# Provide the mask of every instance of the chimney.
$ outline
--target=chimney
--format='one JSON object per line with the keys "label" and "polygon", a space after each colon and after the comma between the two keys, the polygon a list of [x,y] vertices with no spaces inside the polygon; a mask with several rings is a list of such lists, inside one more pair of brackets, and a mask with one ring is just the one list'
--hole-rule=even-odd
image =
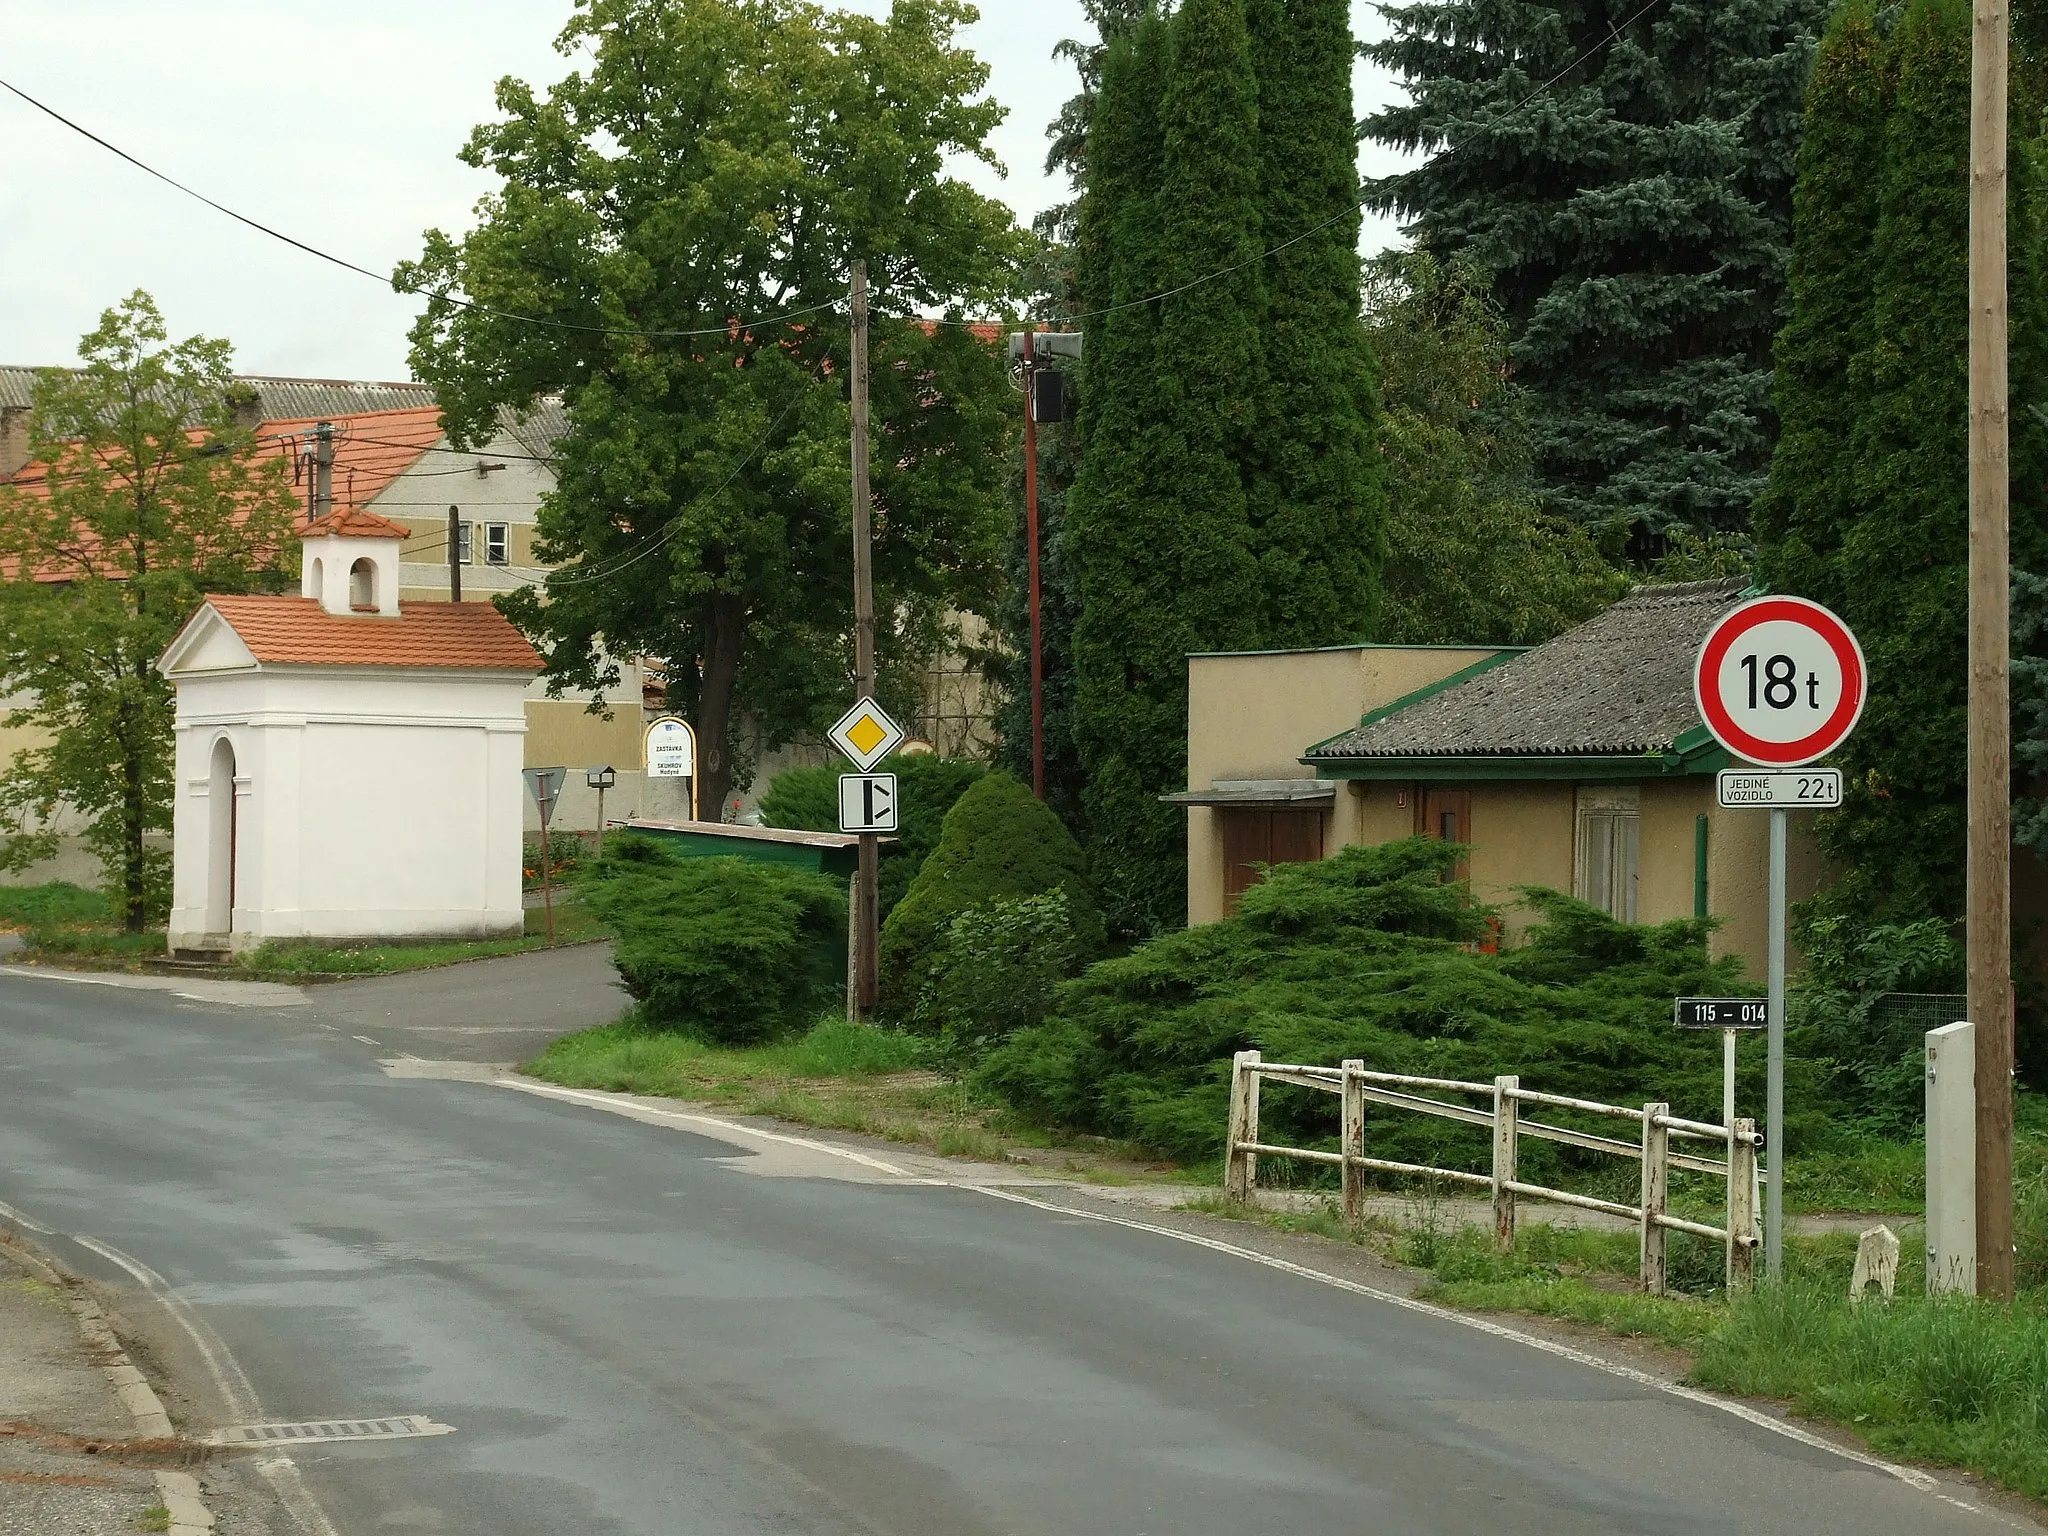
{"label": "chimney", "polygon": [[230,386],[226,397],[232,411],[233,427],[240,431],[255,431],[264,419],[261,399],[258,389],[247,381],[237,380]]}
{"label": "chimney", "polygon": [[0,406],[0,482],[8,481],[30,461],[30,408],[26,406]]}

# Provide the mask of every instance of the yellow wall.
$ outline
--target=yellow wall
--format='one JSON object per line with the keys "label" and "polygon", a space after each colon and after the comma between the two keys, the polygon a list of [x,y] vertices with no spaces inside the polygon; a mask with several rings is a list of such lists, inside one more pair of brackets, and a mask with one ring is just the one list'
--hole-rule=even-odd
{"label": "yellow wall", "polygon": [[[1299,757],[1311,746],[1356,725],[1365,714],[1498,653],[1494,649],[1356,646],[1308,651],[1195,656],[1190,658],[1189,789],[1203,791],[1219,780],[1314,779]],[[1219,920],[1224,914],[1224,859],[1216,812],[1203,806],[1188,808],[1189,918],[1191,925]],[[1325,827],[1325,853],[1359,839],[1356,801],[1348,801],[1342,784]]]}
{"label": "yellow wall", "polygon": [[623,771],[639,770],[642,766],[644,723],[638,708],[615,708],[611,720],[589,713],[582,703],[572,700],[527,700],[525,706],[528,731],[525,742],[526,766],[568,766],[576,768],[607,764]]}

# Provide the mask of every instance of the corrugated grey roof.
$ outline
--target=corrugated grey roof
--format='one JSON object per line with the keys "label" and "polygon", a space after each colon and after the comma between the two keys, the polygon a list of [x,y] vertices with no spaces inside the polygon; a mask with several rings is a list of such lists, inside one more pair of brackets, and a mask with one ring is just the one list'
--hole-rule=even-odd
{"label": "corrugated grey roof", "polygon": [[1701,723],[1693,698],[1691,671],[1710,625],[1736,604],[1746,581],[1731,579],[1640,588],[1590,621],[1461,683],[1422,698],[1325,743],[1307,755],[1310,761],[1441,756],[1633,755],[1669,749],[1679,736]]}

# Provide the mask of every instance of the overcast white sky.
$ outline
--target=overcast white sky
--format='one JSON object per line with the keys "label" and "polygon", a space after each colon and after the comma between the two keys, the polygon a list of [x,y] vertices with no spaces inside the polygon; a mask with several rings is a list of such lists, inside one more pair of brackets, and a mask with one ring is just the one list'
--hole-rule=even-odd
{"label": "overcast white sky", "polygon": [[[361,0],[342,8],[300,0],[8,0],[0,75],[69,117],[219,202],[379,273],[417,252],[424,228],[463,229],[489,180],[454,158],[470,129],[493,116],[492,87],[507,73],[544,86],[568,72],[551,43],[570,11],[568,0]],[[415,302],[253,232],[154,180],[0,91],[0,364],[67,363],[103,308],[139,286],[156,296],[175,337],[200,333],[231,338],[241,372],[378,379],[408,378],[405,336]],[[1059,38],[1085,35],[1079,0],[982,0],[983,18],[967,40],[992,66],[991,94],[1011,111],[994,141],[1008,178],[970,167],[969,178],[1028,218],[1065,192],[1042,174],[1045,126],[1074,87],[1072,68],[1049,57]],[[1391,94],[1390,82],[1359,70],[1360,111]],[[1378,29],[1369,0],[1355,0],[1355,26]],[[848,8],[882,14],[889,0],[846,0]],[[1368,248],[1387,244],[1393,232],[1369,226]]]}

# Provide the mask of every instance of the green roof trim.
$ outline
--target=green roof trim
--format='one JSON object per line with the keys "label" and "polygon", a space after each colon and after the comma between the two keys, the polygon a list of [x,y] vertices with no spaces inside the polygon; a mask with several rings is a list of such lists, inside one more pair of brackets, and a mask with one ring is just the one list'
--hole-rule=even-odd
{"label": "green roof trim", "polygon": [[[1324,747],[1416,703],[1459,685],[1525,653],[1530,647],[1501,648],[1494,654],[1366,713],[1357,724],[1307,748],[1299,760],[1307,764]],[[1479,647],[1402,647],[1402,649],[1474,649]]]}

